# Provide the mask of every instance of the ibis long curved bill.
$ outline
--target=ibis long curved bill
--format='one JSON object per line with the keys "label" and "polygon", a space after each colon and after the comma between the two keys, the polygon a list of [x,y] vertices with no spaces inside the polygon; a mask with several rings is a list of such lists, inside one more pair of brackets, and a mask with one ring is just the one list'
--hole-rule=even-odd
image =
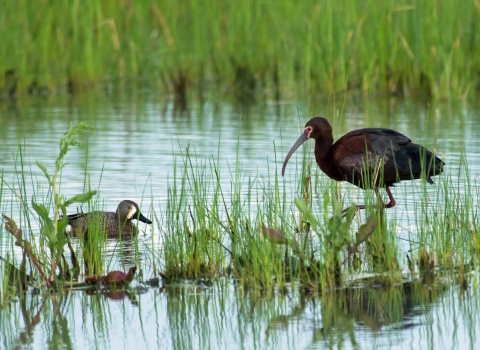
{"label": "ibis long curved bill", "polygon": [[283,164],[282,171],[282,176],[284,176],[285,169],[288,162],[290,158],[293,154],[304,142],[308,140],[308,130],[305,130],[305,131],[298,139],[291,148],[286,157]]}

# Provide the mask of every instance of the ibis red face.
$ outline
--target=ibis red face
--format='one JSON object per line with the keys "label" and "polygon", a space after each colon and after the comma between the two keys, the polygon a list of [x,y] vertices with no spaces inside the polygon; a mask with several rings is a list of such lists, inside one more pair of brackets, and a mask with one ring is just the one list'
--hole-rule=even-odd
{"label": "ibis red face", "polygon": [[310,126],[305,128],[303,133],[302,134],[294,144],[288,153],[284,161],[282,169],[282,176],[284,176],[285,169],[288,162],[288,161],[295,151],[306,141],[307,141],[312,130]]}

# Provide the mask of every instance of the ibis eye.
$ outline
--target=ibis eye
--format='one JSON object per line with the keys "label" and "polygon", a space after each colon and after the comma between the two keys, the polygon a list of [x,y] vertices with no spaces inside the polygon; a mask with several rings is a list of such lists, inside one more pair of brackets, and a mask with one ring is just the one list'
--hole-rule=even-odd
{"label": "ibis eye", "polygon": [[304,135],[308,138],[310,138],[310,136],[312,132],[312,130],[313,130],[311,126],[309,126],[305,128]]}

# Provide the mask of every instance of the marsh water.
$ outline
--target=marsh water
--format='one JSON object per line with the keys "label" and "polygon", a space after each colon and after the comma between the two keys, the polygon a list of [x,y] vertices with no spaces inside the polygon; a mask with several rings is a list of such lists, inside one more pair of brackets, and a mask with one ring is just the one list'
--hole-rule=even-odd
{"label": "marsh water", "polygon": [[[84,147],[72,150],[67,156],[68,166],[62,171],[62,193],[68,197],[83,192],[86,182],[100,191],[99,197],[106,210],[114,211],[121,199],[131,199],[139,204],[144,215],[152,217],[165,210],[168,189],[186,151],[200,163],[214,158],[218,163],[222,180],[228,188],[237,164],[241,166],[242,182],[254,177],[258,183],[272,181],[281,168],[284,157],[310,117],[320,115],[334,120],[334,137],[360,127],[387,127],[404,133],[414,141],[435,150],[447,165],[446,172],[457,182],[470,181],[473,188],[479,187],[480,157],[480,105],[474,101],[438,101],[384,97],[365,99],[354,96],[310,100],[286,99],[279,101],[261,100],[246,105],[232,99],[207,96],[200,102],[192,98],[185,109],[177,108],[171,96],[160,96],[150,90],[131,94],[86,94],[75,97],[63,96],[40,99],[0,100],[0,163],[3,179],[0,209],[22,225],[19,176],[22,172],[31,184],[25,186],[27,198],[46,196],[46,183],[34,162],[39,161],[51,169],[58,153],[59,140],[72,123],[84,122],[95,126],[96,133],[84,138]],[[240,288],[233,279],[221,278],[211,285],[188,281],[181,285],[150,287],[142,283],[155,275],[150,263],[153,254],[161,255],[160,227],[141,224],[138,243],[109,241],[108,254],[112,257],[111,268],[122,269],[139,254],[144,267],[130,289],[122,293],[109,294],[68,291],[63,294],[46,294],[33,292],[0,307],[0,348],[144,349],[232,349],[377,348],[468,348],[479,348],[480,319],[478,277],[475,273],[469,274],[466,288],[448,279],[430,284],[415,278],[389,287],[357,284],[329,293],[307,293],[296,287],[265,294]],[[386,214],[396,220],[398,239],[411,239],[415,234],[415,209],[420,181],[405,181],[392,189],[398,204]],[[299,152],[291,160],[285,177],[281,180],[293,193],[303,154]],[[13,247],[11,235],[2,228],[0,232],[0,256],[21,256],[21,252]],[[457,175],[462,162],[468,166],[468,178]],[[347,184],[345,190],[361,197],[363,192]],[[314,145],[310,141],[304,149],[310,158]],[[20,164],[19,144],[22,148],[23,168]],[[32,231],[39,230],[38,223],[32,221]],[[427,188],[428,193],[435,194],[435,185]]]}

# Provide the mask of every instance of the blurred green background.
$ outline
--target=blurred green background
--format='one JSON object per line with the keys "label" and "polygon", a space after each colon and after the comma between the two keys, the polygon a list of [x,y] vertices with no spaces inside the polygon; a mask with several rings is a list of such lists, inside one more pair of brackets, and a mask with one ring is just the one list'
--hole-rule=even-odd
{"label": "blurred green background", "polygon": [[354,89],[367,94],[425,94],[440,98],[463,98],[479,89],[480,59],[480,0],[446,1],[349,0],[299,1],[280,0],[208,1],[191,0],[177,1],[136,1],[126,0],[86,1],[70,0],[56,1],[0,0],[0,32],[2,47],[0,54],[0,85],[2,95],[27,94],[49,94],[68,91],[72,93],[109,84],[148,85],[181,95],[192,89],[221,88],[261,92],[278,98],[285,91],[312,93],[330,93]]}

